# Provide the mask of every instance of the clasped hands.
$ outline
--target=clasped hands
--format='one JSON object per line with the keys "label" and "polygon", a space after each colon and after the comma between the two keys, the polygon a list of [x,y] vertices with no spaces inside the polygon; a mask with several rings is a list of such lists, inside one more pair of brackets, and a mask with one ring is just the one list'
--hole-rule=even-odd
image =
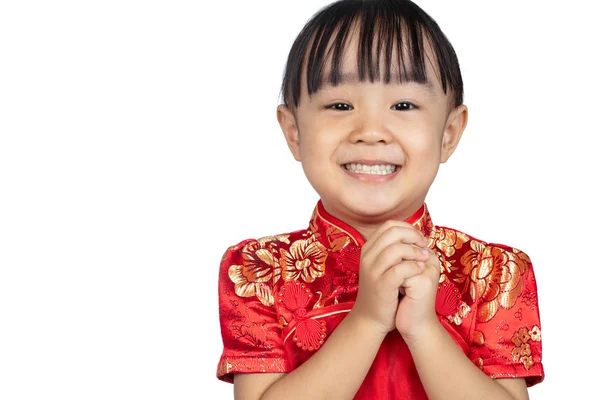
{"label": "clasped hands", "polygon": [[[435,303],[440,273],[440,263],[436,255],[427,247],[428,241],[414,226],[402,221],[388,221],[378,228],[363,246],[361,254],[358,293],[352,312],[373,324],[385,335],[396,328],[406,341],[419,336],[439,323],[435,311]],[[399,300],[399,293],[403,295]]]}

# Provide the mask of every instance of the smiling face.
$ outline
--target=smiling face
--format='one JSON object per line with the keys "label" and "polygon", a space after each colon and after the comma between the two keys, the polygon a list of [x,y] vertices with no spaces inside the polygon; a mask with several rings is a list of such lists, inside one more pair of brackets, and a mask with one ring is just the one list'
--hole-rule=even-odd
{"label": "smiling face", "polygon": [[[304,80],[299,104],[295,112],[283,104],[278,107],[278,119],[294,158],[301,162],[308,180],[320,196],[325,208],[329,213],[356,228],[366,238],[381,224],[389,219],[404,220],[414,213],[423,203],[440,165],[449,158],[459,141],[467,122],[467,108],[463,105],[454,108],[451,93],[445,94],[434,66],[427,61],[426,72],[428,79],[426,83],[391,81],[388,85],[381,81],[357,81],[356,34],[350,38],[341,66],[342,83],[335,86],[326,84],[310,97]],[[426,60],[435,60],[430,48],[426,45]]]}

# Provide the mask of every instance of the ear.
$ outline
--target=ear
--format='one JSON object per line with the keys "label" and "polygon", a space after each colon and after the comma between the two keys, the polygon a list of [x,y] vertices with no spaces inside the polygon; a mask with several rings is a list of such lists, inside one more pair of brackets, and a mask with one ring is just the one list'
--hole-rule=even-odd
{"label": "ear", "polygon": [[282,104],[277,107],[277,118],[290,150],[297,161],[301,160],[300,156],[299,137],[299,132],[294,114],[290,108]]}
{"label": "ear", "polygon": [[460,105],[451,111],[447,119],[442,141],[441,155],[440,162],[444,163],[448,160],[455,150],[462,136],[462,134],[466,127],[468,119],[468,108],[464,105]]}

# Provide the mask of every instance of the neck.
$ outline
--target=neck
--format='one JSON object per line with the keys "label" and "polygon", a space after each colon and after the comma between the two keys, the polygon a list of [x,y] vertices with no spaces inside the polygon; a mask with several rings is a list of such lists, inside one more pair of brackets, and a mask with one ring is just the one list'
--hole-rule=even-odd
{"label": "neck", "polygon": [[322,202],[325,209],[330,215],[349,225],[361,234],[362,237],[366,242],[380,226],[389,220],[400,221],[405,221],[411,224],[416,221],[415,214],[423,205],[424,201],[422,200],[416,202],[408,207],[406,207],[399,211],[377,215],[370,215],[366,216],[362,215],[356,215],[349,210],[338,210],[324,202]]}

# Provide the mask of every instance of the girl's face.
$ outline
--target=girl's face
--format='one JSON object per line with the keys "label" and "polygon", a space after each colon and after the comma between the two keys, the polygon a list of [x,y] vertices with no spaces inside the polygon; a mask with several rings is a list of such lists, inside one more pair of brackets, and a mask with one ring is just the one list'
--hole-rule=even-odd
{"label": "girl's face", "polygon": [[[336,86],[327,85],[309,97],[304,79],[302,83],[303,90],[295,116],[285,105],[278,107],[278,119],[295,159],[301,162],[307,178],[320,196],[325,208],[329,213],[353,226],[367,238],[379,225],[389,219],[404,220],[414,213],[423,203],[440,165],[449,158],[459,141],[467,121],[467,108],[463,105],[453,109],[449,105],[452,100],[451,93],[445,94],[437,77],[437,72],[429,61],[426,70],[429,80],[426,84],[411,82],[400,84],[393,80],[390,84],[379,82],[359,82],[356,76],[356,44],[352,38],[342,65],[343,83]],[[429,48],[426,59],[435,60]]]}

